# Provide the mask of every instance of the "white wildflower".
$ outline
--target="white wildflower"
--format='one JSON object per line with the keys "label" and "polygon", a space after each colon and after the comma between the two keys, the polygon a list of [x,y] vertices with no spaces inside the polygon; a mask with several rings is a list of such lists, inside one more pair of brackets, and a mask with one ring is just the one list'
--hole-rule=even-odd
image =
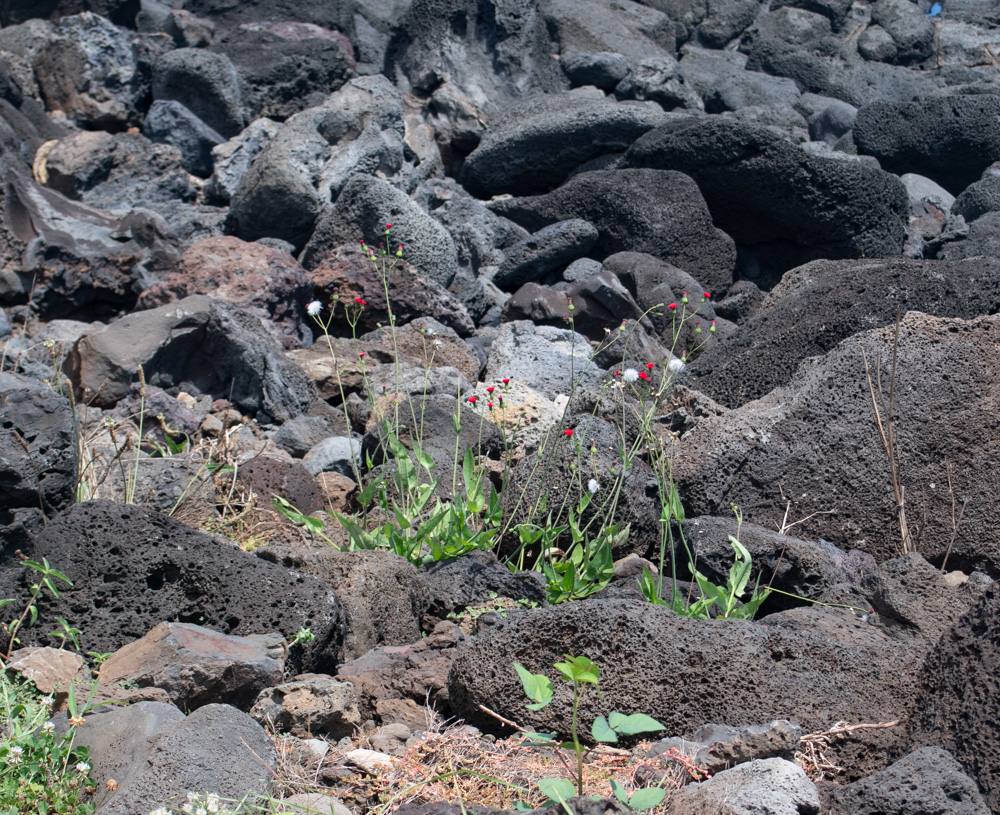
{"label": "white wildflower", "polygon": [[624,371],[623,376],[624,381],[632,383],[638,380],[638,373],[634,368],[629,368]]}
{"label": "white wildflower", "polygon": [[23,752],[23,748],[18,745],[15,745],[9,748],[9,753],[15,755],[21,755]]}
{"label": "white wildflower", "polygon": [[322,310],[322,306],[321,302],[317,300],[309,303],[306,308],[307,312],[310,317],[315,317],[319,315]]}
{"label": "white wildflower", "polygon": [[48,733],[52,733],[55,727],[54,723],[50,721],[42,725],[42,730]]}
{"label": "white wildflower", "polygon": [[54,697],[50,695],[49,696],[45,696],[40,700],[42,704],[51,707],[54,703]]}
{"label": "white wildflower", "polygon": [[90,765],[84,762],[80,762],[75,765],[75,768],[78,773],[85,774],[89,772],[91,768]]}
{"label": "white wildflower", "polygon": [[164,807],[159,807],[148,814],[151,815],[170,815],[169,811]]}
{"label": "white wildflower", "polygon": [[208,813],[218,813],[220,810],[220,801],[218,797],[215,793],[209,793],[206,797],[206,807]]}
{"label": "white wildflower", "polygon": [[591,478],[588,483],[588,489],[591,494],[595,494],[599,489],[599,483],[596,478]]}
{"label": "white wildflower", "polygon": [[194,811],[194,806],[190,803],[185,803],[181,806],[181,810],[188,815],[193,815]]}
{"label": "white wildflower", "polygon": [[686,366],[685,362],[681,359],[675,357],[670,360],[668,364],[668,368],[671,373],[678,373],[684,370]]}
{"label": "white wildflower", "polygon": [[206,808],[202,807],[198,807],[195,811],[195,815],[208,815]]}

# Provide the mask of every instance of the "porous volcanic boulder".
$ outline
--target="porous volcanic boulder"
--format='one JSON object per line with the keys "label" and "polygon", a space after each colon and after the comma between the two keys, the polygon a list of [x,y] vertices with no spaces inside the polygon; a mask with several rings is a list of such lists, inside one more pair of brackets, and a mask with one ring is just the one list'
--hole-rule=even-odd
{"label": "porous volcanic boulder", "polygon": [[467,158],[460,180],[470,191],[482,197],[505,193],[523,196],[548,192],[560,185],[577,166],[603,155],[624,152],[637,138],[666,120],[662,112],[644,105],[624,104],[570,93],[559,96],[547,94],[514,106],[501,118],[491,124],[476,150]]}
{"label": "porous volcanic boulder", "polygon": [[198,48],[180,48],[168,52],[157,58],[153,65],[152,90],[154,100],[170,100],[180,102],[206,124],[226,138],[231,138],[240,132],[248,121],[247,110],[242,98],[239,75],[230,59],[225,55]]}
{"label": "porous volcanic boulder", "polygon": [[[315,269],[335,248],[348,244],[357,244],[362,239],[373,246],[386,243],[392,260],[398,246],[402,245],[408,262],[423,276],[445,287],[451,283],[458,269],[457,251],[448,231],[410,198],[383,179],[367,175],[354,175],[345,184],[330,211],[317,222],[315,230],[300,259],[307,269]],[[393,225],[390,235],[385,234],[385,223]]]}
{"label": "porous volcanic boulder", "polygon": [[344,660],[351,660],[376,647],[404,645],[416,642],[420,637],[420,624],[427,602],[427,591],[415,568],[404,558],[387,551],[337,551],[333,549],[311,550],[270,546],[260,551],[260,557],[290,569],[312,575],[333,586],[344,609]]}
{"label": "porous volcanic boulder", "polygon": [[925,261],[898,258],[889,260],[819,260],[787,272],[755,311],[742,324],[740,330],[707,345],[691,368],[698,388],[722,404],[733,407],[758,398],[790,380],[804,359],[829,352],[840,342],[861,330],[893,324],[898,313],[913,310],[942,317],[971,318],[1000,310],[1000,261],[985,258],[955,262]]}
{"label": "porous volcanic boulder", "polygon": [[[873,418],[872,397],[862,352],[866,354],[883,422],[887,421],[889,381],[893,365],[895,329],[891,326],[855,334],[827,354],[804,361],[795,377],[786,385],[723,416],[703,420],[677,447],[672,468],[690,514],[720,514],[734,504],[744,508],[744,518],[766,527],[781,522],[787,506],[779,485],[793,493],[797,535],[828,540],[843,549],[863,549],[883,562],[901,551],[901,535],[887,457]],[[1000,413],[993,390],[983,385],[994,380],[1000,367],[1000,319],[994,316],[966,320],[932,317],[912,311],[901,320],[895,372],[893,427],[901,484],[905,489],[906,512],[914,541],[919,525],[919,551],[937,566],[950,548],[948,567],[1000,575],[1000,554],[987,542],[998,519],[992,497],[998,488],[993,445]],[[956,530],[951,527],[953,502],[966,509]],[[951,469],[953,497],[947,484]]]}
{"label": "porous volcanic boulder", "polygon": [[846,785],[833,787],[830,808],[831,815],[928,815],[945,812],[957,815],[986,815],[990,812],[974,780],[966,774],[961,764],[947,751],[936,747],[924,747],[914,751],[885,769]]}
{"label": "porous volcanic boulder", "polygon": [[985,213],[967,226],[967,234],[958,239],[946,243],[938,250],[938,257],[943,260],[981,259],[986,257],[993,258],[1000,258],[1000,211]]}
{"label": "porous volcanic boulder", "polygon": [[38,380],[17,373],[0,372],[0,504],[3,508],[3,523],[9,523],[8,511],[24,507],[39,508],[47,515],[61,510],[74,500],[77,480],[77,447],[72,409],[67,399]]}
{"label": "porous volcanic boulder", "polygon": [[[782,614],[806,613],[805,625],[785,631],[779,614],[770,616],[767,625],[739,620],[694,620],[642,601],[593,599],[526,611],[514,611],[460,646],[449,677],[449,696],[453,711],[473,724],[495,731],[497,724],[479,710],[480,704],[535,731],[567,733],[572,701],[572,685],[556,679],[554,702],[539,711],[525,710],[522,686],[513,665],[517,661],[533,672],[556,676],[552,666],[566,654],[587,656],[601,668],[600,694],[583,694],[580,706],[581,731],[587,733],[594,718],[612,711],[650,714],[664,725],[668,733],[690,733],[708,721],[738,726],[785,717],[798,722],[807,733],[826,729],[839,720],[875,722],[901,718],[908,709],[924,652],[891,640],[881,632],[847,612],[812,608]],[[885,766],[885,756],[872,756],[864,763]]]}
{"label": "porous volcanic boulder", "polygon": [[697,186],[690,177],[672,170],[644,169],[590,171],[576,175],[551,193],[531,197],[497,200],[490,205],[492,210],[534,233],[552,223],[573,219],[586,220],[598,229],[598,238],[590,256],[601,258],[619,252],[644,252],[673,264],[695,276],[713,291],[722,291],[731,286],[736,257],[732,239],[713,224],[712,217]]}
{"label": "porous volcanic boulder", "polygon": [[875,156],[886,170],[897,174],[916,173],[930,178],[955,195],[980,178],[982,171],[993,162],[1000,160],[1000,95],[969,95],[939,96],[912,102],[879,101],[862,107],[858,112],[853,131],[853,138],[859,153]]}
{"label": "porous volcanic boulder", "polygon": [[991,174],[967,187],[955,200],[951,209],[953,214],[961,215],[968,222],[972,222],[986,213],[1000,210],[1000,174]]}
{"label": "porous volcanic boulder", "polygon": [[920,687],[915,700],[914,713],[908,724],[913,747],[926,745],[944,748],[959,761],[966,772],[977,781],[990,809],[995,812],[1000,808],[1000,692],[997,673],[1000,618],[1000,589],[995,585],[986,591],[976,604],[953,626],[946,632],[928,656],[919,679]]}
{"label": "porous volcanic boulder", "polygon": [[[723,118],[710,117],[692,122],[688,127],[664,126],[643,136],[629,149],[624,160],[628,167],[673,169],[693,178],[706,201],[714,222],[739,244],[781,253],[774,261],[779,272],[817,258],[892,257],[901,253],[908,214],[906,190],[898,179],[876,167],[861,162],[819,157],[805,152],[768,129],[734,122]],[[692,268],[670,260],[697,275]]]}
{"label": "porous volcanic boulder", "polygon": [[264,413],[279,422],[305,412],[314,394],[301,369],[285,357],[280,346],[258,319],[220,300],[203,295],[193,295],[173,304],[129,315],[78,341],[67,361],[67,371],[79,394],[78,398],[100,406],[111,406],[125,396],[141,364],[147,381],[166,389],[185,383],[200,393],[229,400],[246,413]]}
{"label": "porous volcanic boulder", "polygon": [[312,343],[312,333],[307,322],[306,307],[313,294],[313,284],[310,276],[288,253],[256,243],[247,243],[231,236],[220,236],[196,242],[184,251],[178,268],[159,283],[143,291],[137,304],[139,308],[153,308],[197,294],[215,296],[261,319],[286,349]]}
{"label": "porous volcanic boulder", "polygon": [[[59,515],[35,539],[30,557],[46,560],[72,580],[72,586],[59,585],[60,597],[39,602],[39,624],[20,633],[23,642],[41,642],[60,616],[81,625],[81,650],[112,652],[141,637],[163,620],[193,623],[229,634],[246,635],[279,632],[290,640],[303,627],[311,628],[316,640],[302,645],[300,669],[332,669],[339,659],[342,636],[339,605],[332,587],[322,581],[262,560],[220,540],[191,529],[153,510],[100,500],[74,505]],[[6,565],[0,573],[3,597],[26,597],[31,583],[37,579],[35,572],[17,563]]]}
{"label": "porous volcanic boulder", "polygon": [[283,120],[300,111],[320,104],[350,78],[355,66],[352,46],[344,35],[315,25],[292,25],[280,23],[245,24],[230,30],[212,47],[212,51],[223,54],[230,59],[239,76],[250,119],[262,117]]}
{"label": "porous volcanic boulder", "polygon": [[131,34],[121,29],[102,16],[79,8],[82,13],[64,17],[56,26],[49,40],[34,58],[34,70],[41,94],[49,110],[62,110],[80,127],[120,131],[139,122],[144,98],[149,94],[149,75],[138,64],[136,47]]}

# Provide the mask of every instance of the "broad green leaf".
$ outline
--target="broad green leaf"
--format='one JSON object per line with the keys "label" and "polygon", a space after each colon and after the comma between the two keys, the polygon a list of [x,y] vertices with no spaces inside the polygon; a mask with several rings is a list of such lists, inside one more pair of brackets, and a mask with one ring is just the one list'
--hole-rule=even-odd
{"label": "broad green leaf", "polygon": [[414,448],[414,454],[419,464],[428,472],[436,467],[436,465],[431,456],[422,450],[419,446],[415,445]]}
{"label": "broad green leaf", "polygon": [[529,709],[536,710],[548,704],[551,700],[554,692],[551,680],[543,674],[533,674],[518,663],[513,664],[521,680],[525,694],[536,703],[537,707],[529,707]]}
{"label": "broad green leaf", "polygon": [[641,733],[652,732],[667,729],[660,722],[645,714],[639,713],[627,715],[614,711],[609,714],[609,725],[615,731],[623,735],[635,735]]}
{"label": "broad green leaf", "polygon": [[363,507],[367,507],[374,497],[377,490],[385,476],[385,471],[374,481],[366,486],[361,492],[358,498],[359,504]]}
{"label": "broad green leaf", "polygon": [[471,495],[473,489],[474,469],[474,459],[471,447],[467,447],[463,457],[462,468],[463,478],[467,495]]}
{"label": "broad green leaf", "polygon": [[513,807],[516,811],[525,812],[533,812],[535,808],[532,805],[522,801],[517,801],[513,803]]}
{"label": "broad green leaf", "polygon": [[611,786],[614,794],[617,799],[627,807],[630,803],[628,794],[622,785],[614,779],[611,779]]}
{"label": "broad green leaf", "polygon": [[602,716],[598,716],[593,723],[591,730],[592,736],[596,742],[612,743],[617,742],[617,735],[609,724],[607,719]]}
{"label": "broad green leaf", "polygon": [[599,667],[585,656],[564,655],[565,662],[555,663],[554,667],[562,673],[567,680],[580,683],[599,684]]}
{"label": "broad green leaf", "polygon": [[543,779],[538,782],[539,788],[543,794],[552,800],[559,802],[563,802],[572,797],[575,793],[575,789],[572,783],[565,779]]}
{"label": "broad green leaf", "polygon": [[664,789],[657,787],[648,787],[637,790],[629,800],[628,805],[635,810],[641,810],[653,808],[662,802],[666,794]]}

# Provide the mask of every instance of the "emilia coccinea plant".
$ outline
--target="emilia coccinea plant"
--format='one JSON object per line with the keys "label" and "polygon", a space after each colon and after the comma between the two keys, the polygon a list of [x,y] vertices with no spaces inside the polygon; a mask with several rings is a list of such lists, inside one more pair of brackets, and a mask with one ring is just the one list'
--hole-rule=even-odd
{"label": "emilia coccinea plant", "polygon": [[[501,542],[517,541],[517,547],[503,549],[503,561],[512,569],[534,568],[545,576],[549,604],[586,598],[602,590],[614,575],[613,553],[624,549],[631,530],[616,517],[623,486],[635,458],[643,458],[656,472],[661,509],[659,575],[645,574],[639,581],[646,599],[694,618],[752,616],[768,596],[764,589],[745,599],[752,566],[750,554],[734,537],[734,562],[727,585],[718,587],[699,572],[685,541],[690,569],[701,595],[695,598],[679,593],[673,530],[684,517],[677,487],[671,476],[672,439],[656,430],[657,412],[689,360],[716,332],[708,308],[710,293],[691,299],[685,290],[677,301],[649,311],[630,327],[625,324],[608,335],[579,371],[573,354],[564,419],[596,354],[618,344],[626,350],[639,322],[655,316],[662,333],[670,331],[669,357],[633,368],[623,364],[602,386],[614,401],[619,439],[619,460],[609,473],[596,467],[596,448],[560,421],[549,427],[538,445],[529,481],[541,486],[529,501],[527,485],[515,490],[508,483],[517,431],[510,432],[510,378],[485,387],[486,397],[457,393],[452,423],[455,436],[451,473],[438,474],[438,464],[423,448],[423,408],[434,358],[442,340],[421,329],[424,346],[424,390],[416,396],[405,384],[396,319],[390,295],[391,276],[403,253],[402,243],[392,252],[391,224],[386,224],[378,249],[362,241],[360,247],[377,272],[387,317],[386,329],[394,356],[394,393],[377,399],[369,379],[369,365],[356,333],[361,316],[369,305],[364,296],[334,296],[328,305],[315,301],[307,309],[330,353],[348,427],[347,394],[341,374],[347,365],[361,374],[376,422],[377,450],[366,449],[363,462],[353,457],[357,513],[329,511],[326,519],[303,513],[285,499],[275,496],[275,507],[286,517],[332,545],[345,538],[348,550],[381,549],[396,553],[418,566],[481,549],[500,553]],[[465,406],[478,413],[479,438],[487,420],[502,431],[505,451],[499,478],[487,478],[487,469],[472,448],[460,450],[460,433],[468,415]],[[545,489],[554,459],[569,456],[572,486],[553,497]],[[350,340],[334,342],[333,325],[338,316],[348,324]],[[573,302],[566,302],[570,341],[576,343]],[[659,588],[665,579],[673,582],[669,603],[661,598]],[[332,521],[344,530],[334,536],[326,526]],[[626,425],[640,428],[632,437],[625,432]]]}

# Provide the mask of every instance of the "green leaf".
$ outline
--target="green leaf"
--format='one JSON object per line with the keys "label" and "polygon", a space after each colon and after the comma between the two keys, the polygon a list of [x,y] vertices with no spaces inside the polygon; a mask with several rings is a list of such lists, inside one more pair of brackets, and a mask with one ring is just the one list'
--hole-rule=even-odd
{"label": "green leaf", "polygon": [[365,487],[361,492],[358,498],[359,503],[362,507],[366,507],[372,500],[377,490],[385,476],[385,471],[383,471],[377,479]]}
{"label": "green leaf", "polygon": [[653,808],[662,802],[666,794],[664,789],[657,787],[648,787],[637,790],[632,796],[628,803],[631,808],[635,810],[641,810]]}
{"label": "green leaf", "polygon": [[420,447],[415,445],[414,450],[414,454],[418,462],[423,468],[429,472],[437,466],[429,454],[425,453]]}
{"label": "green leaf", "polygon": [[575,657],[568,654],[564,656],[565,662],[555,663],[554,667],[561,672],[566,679],[575,683],[599,684],[599,667],[586,657],[582,656]]}
{"label": "green leaf", "polygon": [[617,735],[604,716],[598,716],[593,723],[591,730],[592,736],[596,742],[613,743],[618,741]]}
{"label": "green leaf", "polygon": [[518,663],[513,664],[521,680],[525,694],[538,705],[534,707],[529,706],[529,709],[536,710],[548,704],[553,696],[553,685],[549,678],[541,674],[533,674]]}
{"label": "green leaf", "polygon": [[613,793],[618,800],[625,805],[628,806],[630,802],[628,794],[622,785],[614,779],[611,779],[611,785]]}
{"label": "green leaf", "polygon": [[628,715],[613,711],[609,715],[609,723],[611,728],[618,733],[624,735],[635,735],[641,733],[652,732],[667,729],[660,722],[645,714],[639,713]]}
{"label": "green leaf", "polygon": [[513,807],[516,811],[527,812],[533,812],[535,808],[532,805],[522,801],[517,801],[513,803]]}
{"label": "green leaf", "polygon": [[563,802],[572,797],[575,793],[575,789],[572,783],[565,779],[543,779],[538,782],[538,787],[542,793],[552,800],[559,802]]}

